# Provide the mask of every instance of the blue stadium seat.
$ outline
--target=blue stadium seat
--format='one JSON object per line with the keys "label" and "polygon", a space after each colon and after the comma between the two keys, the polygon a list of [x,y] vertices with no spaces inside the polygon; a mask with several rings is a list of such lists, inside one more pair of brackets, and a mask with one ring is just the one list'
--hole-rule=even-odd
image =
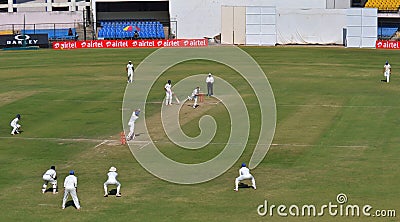
{"label": "blue stadium seat", "polygon": [[[23,33],[28,34],[47,34],[49,39],[56,40],[71,39],[75,39],[75,35],[70,36],[68,35],[69,29],[67,28],[63,28],[59,29],[43,29],[27,30],[23,30]],[[77,33],[75,28],[71,28],[73,34]]]}
{"label": "blue stadium seat", "polygon": [[[141,39],[145,39],[164,38],[163,28],[162,24],[158,21],[153,20],[149,20],[145,21],[145,20],[140,21],[134,20],[103,20],[99,22],[102,27],[99,32],[98,35],[99,38],[118,39],[132,39],[134,35],[134,31],[137,30]],[[122,30],[127,26],[133,26],[133,31],[126,31]]]}
{"label": "blue stadium seat", "polygon": [[378,36],[381,38],[390,38],[397,32],[398,28],[399,27],[391,26],[380,26],[382,27],[378,27]]}

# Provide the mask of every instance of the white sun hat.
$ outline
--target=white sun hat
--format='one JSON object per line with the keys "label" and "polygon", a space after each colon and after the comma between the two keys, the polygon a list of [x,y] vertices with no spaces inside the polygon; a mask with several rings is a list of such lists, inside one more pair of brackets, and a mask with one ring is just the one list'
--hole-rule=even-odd
{"label": "white sun hat", "polygon": [[112,166],[109,170],[111,172],[116,172],[118,170],[116,168]]}

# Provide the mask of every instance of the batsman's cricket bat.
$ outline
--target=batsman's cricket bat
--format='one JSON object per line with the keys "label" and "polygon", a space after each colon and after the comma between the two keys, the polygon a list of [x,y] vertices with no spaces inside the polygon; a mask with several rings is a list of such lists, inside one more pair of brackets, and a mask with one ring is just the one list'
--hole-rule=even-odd
{"label": "batsman's cricket bat", "polygon": [[179,104],[180,104],[180,102],[177,96],[175,95],[176,102]]}

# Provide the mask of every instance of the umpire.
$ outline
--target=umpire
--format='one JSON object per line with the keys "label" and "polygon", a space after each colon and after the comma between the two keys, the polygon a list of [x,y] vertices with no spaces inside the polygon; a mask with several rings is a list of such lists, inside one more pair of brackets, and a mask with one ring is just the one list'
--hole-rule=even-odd
{"label": "umpire", "polygon": [[211,73],[209,73],[207,79],[206,77],[207,89],[207,96],[212,96],[213,94],[213,87],[214,79]]}

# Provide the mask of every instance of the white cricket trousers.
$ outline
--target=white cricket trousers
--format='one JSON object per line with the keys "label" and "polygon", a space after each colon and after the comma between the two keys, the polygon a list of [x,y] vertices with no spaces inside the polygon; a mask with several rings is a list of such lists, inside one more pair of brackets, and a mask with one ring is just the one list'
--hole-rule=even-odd
{"label": "white cricket trousers", "polygon": [[128,74],[127,72],[128,78],[128,82],[130,82],[130,84],[133,80],[133,70],[128,70]]}
{"label": "white cricket trousers", "polygon": [[386,82],[390,83],[389,82],[390,74],[389,72],[385,72],[384,75],[386,78]]}
{"label": "white cricket trousers", "polygon": [[105,195],[108,195],[108,185],[116,185],[117,187],[117,194],[120,194],[121,183],[120,185],[119,181],[115,180],[107,180],[104,184],[104,189]]}
{"label": "white cricket trousers", "polygon": [[251,180],[253,188],[256,188],[256,185],[254,177],[250,174],[246,174],[248,175],[242,175],[236,178],[235,181],[235,190],[238,190],[238,186],[240,181],[245,180]]}
{"label": "white cricket trousers", "polygon": [[20,129],[21,125],[17,124],[11,124],[11,128],[12,126],[13,128],[11,132],[11,134],[19,133],[18,130],[19,127]]}
{"label": "white cricket trousers", "polygon": [[46,174],[44,175],[43,176],[44,183],[42,187],[42,191],[43,193],[45,192],[47,188],[47,184],[50,182],[52,184],[53,192],[54,193],[56,192],[57,186],[57,180],[54,179],[49,175]]}
{"label": "white cricket trousers", "polygon": [[198,99],[198,96],[194,96],[194,103],[193,108],[196,108]]}
{"label": "white cricket trousers", "polygon": [[128,140],[130,140],[134,138],[134,134],[135,122],[129,122],[128,124],[130,127],[130,131],[127,137]]}
{"label": "white cricket trousers", "polygon": [[77,209],[80,209],[80,206],[76,191],[76,188],[65,188],[64,195],[63,199],[62,208],[65,208],[65,205],[68,198],[69,193],[70,194],[73,200],[74,204]]}
{"label": "white cricket trousers", "polygon": [[165,104],[167,105],[171,105],[172,103],[172,92],[166,92],[166,99]]}

